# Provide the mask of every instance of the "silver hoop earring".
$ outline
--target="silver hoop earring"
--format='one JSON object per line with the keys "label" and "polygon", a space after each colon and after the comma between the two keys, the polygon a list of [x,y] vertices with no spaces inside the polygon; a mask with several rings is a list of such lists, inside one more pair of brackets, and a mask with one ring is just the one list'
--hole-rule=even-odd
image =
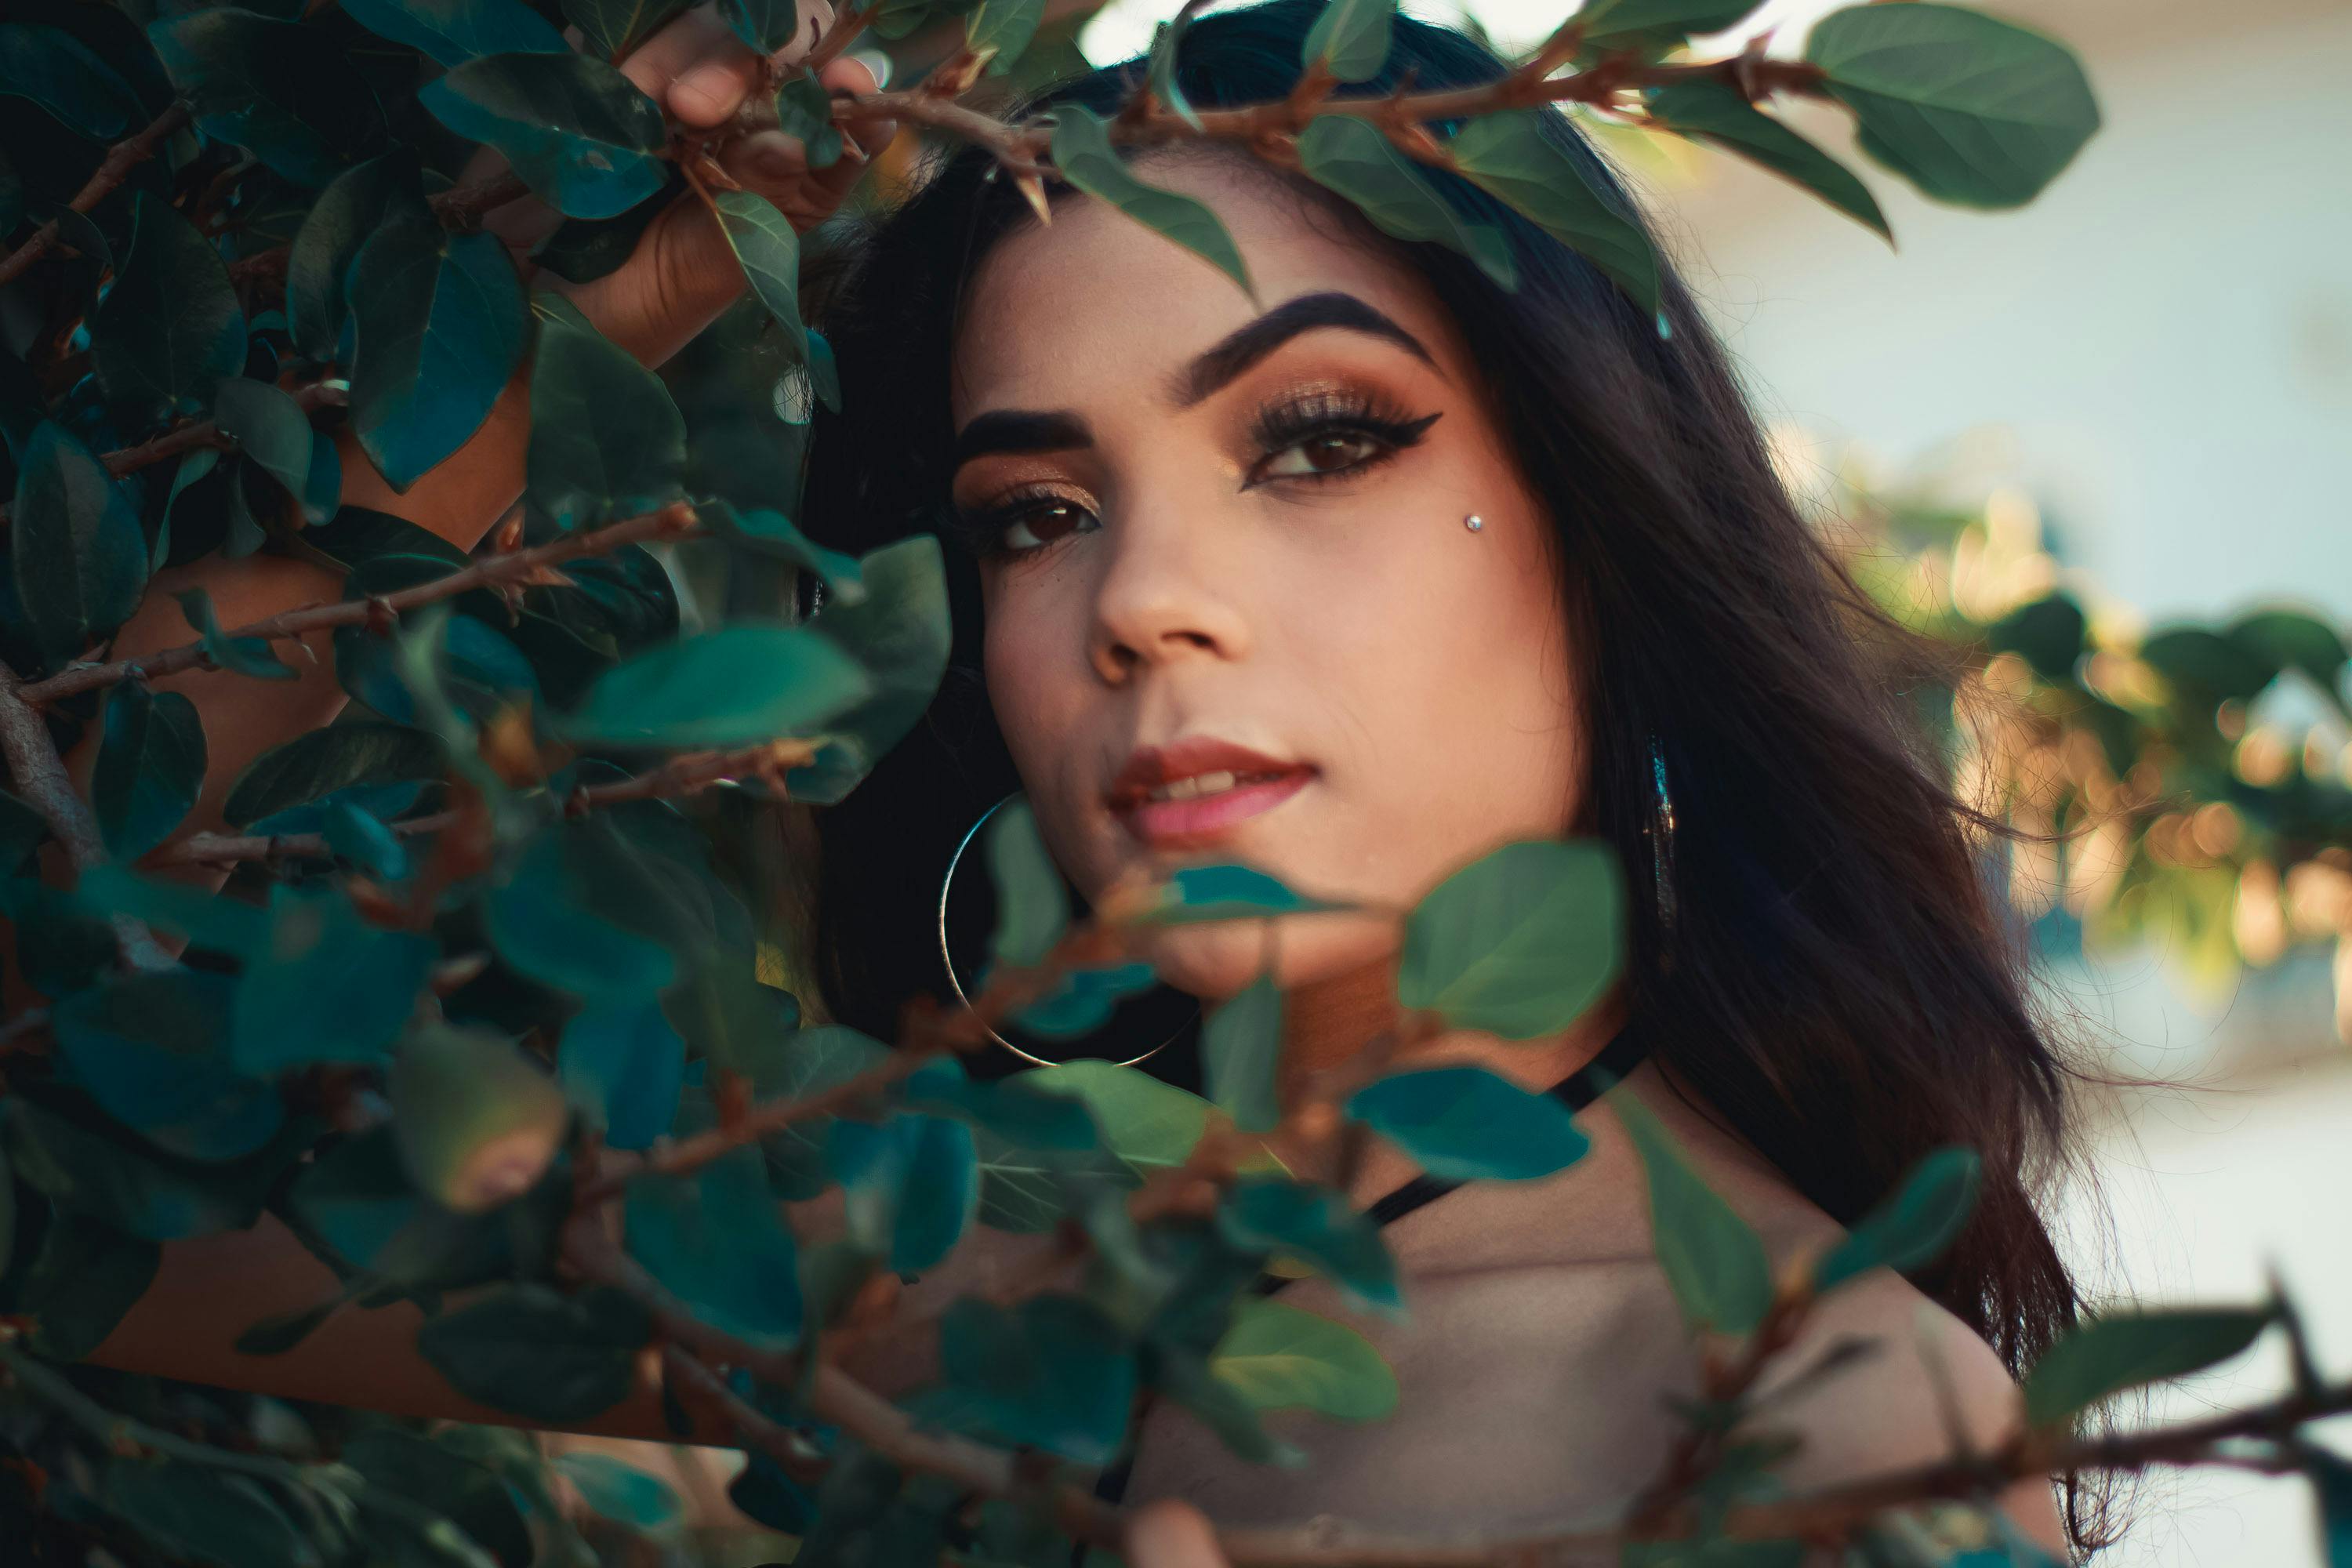
{"label": "silver hoop earring", "polygon": [[1676,920],[1676,897],[1674,883],[1674,863],[1675,816],[1662,744],[1654,734],[1648,748],[1654,794],[1654,816],[1643,830],[1651,841],[1654,865],[1654,893],[1662,931],[1671,937]]}
{"label": "silver hoop earring", "polygon": [[[955,875],[963,855],[999,809],[1020,795],[1017,791],[1004,796],[983,812],[961,838],[950,860],[940,886],[937,908],[939,950],[944,972],[956,1000],[969,1010],[972,1004],[957,972],[949,940],[949,908]],[[1034,1066],[1054,1067],[1078,1057],[1056,1058],[1041,1056],[1013,1042],[996,1029],[983,1026],[991,1039],[1014,1056]],[[1181,1038],[1192,1020],[1187,1020],[1160,1042],[1139,1055],[1117,1060],[1117,1066],[1137,1066]],[[1113,1025],[1118,1020],[1115,1010]]]}

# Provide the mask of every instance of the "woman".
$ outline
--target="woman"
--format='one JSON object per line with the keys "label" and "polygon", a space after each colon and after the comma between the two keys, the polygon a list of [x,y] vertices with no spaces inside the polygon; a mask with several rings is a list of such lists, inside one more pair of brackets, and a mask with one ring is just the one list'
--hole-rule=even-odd
{"label": "woman", "polygon": [[[1983,1151],[1989,1177],[1977,1219],[1917,1289],[1885,1275],[1832,1297],[1788,1364],[1854,1332],[1890,1342],[1873,1363],[1788,1394],[1771,1424],[1805,1440],[1785,1475],[1801,1487],[1938,1457],[1955,1423],[1989,1443],[2016,1419],[2011,1375],[2072,1319],[2074,1293],[2030,1198],[2036,1164],[2056,1143],[2061,1070],[2023,1006],[2014,954],[1975,879],[1958,809],[1863,656],[1875,627],[1792,512],[1705,323],[1669,279],[1664,335],[1583,260],[1452,181],[1449,196],[1510,234],[1524,282],[1506,296],[1449,252],[1385,240],[1310,188],[1228,153],[1165,151],[1138,160],[1143,177],[1212,202],[1234,230],[1265,310],[1197,259],[1096,204],[1058,199],[1051,229],[970,158],[952,163],[885,228],[824,316],[845,375],[847,414],[820,439],[810,524],[862,547],[940,517],[969,545],[957,664],[928,723],[825,823],[824,998],[839,1017],[885,1031],[906,997],[941,986],[929,899],[875,900],[871,888],[936,887],[961,835],[1001,795],[1024,785],[1062,867],[1090,894],[1134,865],[1202,850],[1255,860],[1308,889],[1406,902],[1459,862],[1507,838],[1595,834],[1633,869],[1631,952],[1622,992],[1561,1038],[1520,1047],[1452,1037],[1424,1047],[1541,1087],[1571,1076],[1629,1019],[1652,1056],[1629,1081],[1782,1257],[1827,1243],[1931,1146],[1963,1142]],[[1303,1474],[1253,1471],[1167,1410],[1147,1420],[1129,1496],[1188,1498],[1237,1524],[1328,1513],[1418,1532],[1536,1526],[1625,1498],[1651,1478],[1675,1428],[1659,1397],[1689,1384],[1691,1354],[1654,1262],[1640,1169],[1605,1103],[1584,1116],[1594,1152],[1559,1179],[1454,1192],[1391,1228],[1414,1310],[1409,1325],[1368,1325],[1399,1371],[1402,1408],[1390,1423],[1297,1434],[1314,1461]],[[164,1275],[95,1358],[110,1364],[418,1413],[462,1409],[409,1348],[410,1310],[341,1314],[287,1358],[190,1360],[263,1313],[319,1299],[325,1274],[272,1225],[168,1249]],[[1383,1021],[1393,932],[1339,918],[1285,933],[1278,973],[1292,990],[1285,1070],[1306,1072],[1355,1050]],[[691,336],[741,285],[700,215],[680,208],[583,308],[650,363]],[[519,384],[461,456],[399,498],[373,487],[347,497],[478,539],[519,491],[526,420]],[[1272,99],[1286,89],[1313,6],[1286,1],[1194,24],[1182,79],[1196,104]],[[708,29],[629,63],[678,112],[716,122],[754,80]],[[253,707],[198,681],[218,780],[335,703],[331,679],[299,703]],[[1154,952],[1161,975],[1204,1000],[1227,996],[1257,972],[1256,941],[1195,929]],[[1459,34],[1402,21],[1388,72],[1441,88],[1501,68]],[[919,1300],[1025,1268],[1024,1245],[985,1235],[908,1293]],[[320,590],[208,564],[226,619],[255,617]],[[774,150],[737,168],[822,210],[837,193]],[[2022,1530],[2056,1551],[2065,1542],[2048,1487],[2029,1480],[2002,1500]],[[1376,1148],[1347,1179],[1360,1202],[1412,1174]],[[126,652],[185,637],[164,609],[125,633]],[[858,1372],[911,1381],[921,1368],[877,1346]],[[615,1412],[607,1429],[660,1431],[650,1397]],[[1069,95],[1107,106],[1118,81],[1098,72]],[[1312,1281],[1289,1299],[1336,1311]]]}

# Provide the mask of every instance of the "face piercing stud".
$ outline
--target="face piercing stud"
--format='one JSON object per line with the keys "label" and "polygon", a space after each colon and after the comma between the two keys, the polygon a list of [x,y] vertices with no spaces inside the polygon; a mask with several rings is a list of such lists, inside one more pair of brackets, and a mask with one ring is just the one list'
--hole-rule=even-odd
{"label": "face piercing stud", "polygon": [[1482,531],[1484,525],[1483,518],[1476,514],[1470,514],[1465,518],[1465,527],[1473,532]]}

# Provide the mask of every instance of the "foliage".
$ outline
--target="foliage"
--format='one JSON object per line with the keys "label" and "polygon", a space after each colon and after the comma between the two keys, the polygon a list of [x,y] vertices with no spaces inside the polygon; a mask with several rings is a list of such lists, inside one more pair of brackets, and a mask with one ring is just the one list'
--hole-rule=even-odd
{"label": "foliage", "polygon": [[[918,539],[852,562],[795,526],[810,403],[838,400],[828,348],[799,316],[800,235],[763,197],[710,185],[709,153],[754,123],[687,132],[615,65],[680,7],[626,0],[384,0],[202,6],[38,4],[0,26],[0,416],[10,568],[0,592],[0,843],[21,1010],[0,1031],[0,1365],[6,1381],[0,1504],[48,1559],[302,1568],[585,1562],[568,1494],[624,1536],[671,1539],[680,1501],[653,1477],[477,1427],[428,1432],[61,1370],[96,1347],[154,1276],[160,1244],[281,1222],[336,1275],[318,1301],[247,1327],[247,1354],[287,1354],[350,1305],[415,1304],[418,1352],[463,1394],[530,1423],[588,1424],[627,1399],[652,1349],[673,1426],[731,1434],[753,1457],[733,1496],[810,1562],[1045,1561],[1118,1531],[1078,1473],[1121,1450],[1141,1390],[1192,1410],[1246,1458],[1290,1459],[1260,1411],[1375,1420],[1397,1401],[1396,1380],[1363,1334],[1255,1291],[1266,1269],[1318,1271],[1365,1307],[1405,1305],[1381,1232],[1337,1194],[1282,1173],[1268,1139],[1352,1117],[1446,1178],[1531,1180],[1572,1165],[1588,1142],[1564,1107],[1477,1068],[1381,1072],[1302,1100],[1276,1081],[1280,995],[1253,988],[1211,1023],[1212,1103],[1102,1062],[983,1084],[961,1061],[995,1018],[1081,1028],[1150,973],[1138,953],[1161,923],[1283,918],[1329,907],[1251,867],[1188,867],[1132,906],[1076,923],[1025,815],[1007,811],[986,855],[1003,893],[992,977],[966,1013],[911,1014],[896,1047],[802,1021],[751,858],[727,854],[785,801],[835,802],[920,716],[945,663],[947,595],[936,545]],[[1334,0],[1283,103],[1198,113],[1172,88],[1176,25],[1128,110],[1006,124],[958,100],[1037,33],[1035,0],[876,0],[819,47],[968,16],[968,46],[918,90],[829,100],[799,68],[771,67],[767,116],[837,158],[838,125],[893,117],[980,142],[1034,195],[1050,173],[1249,280],[1215,213],[1138,178],[1120,149],[1183,136],[1228,139],[1295,165],[1395,235],[1456,247],[1507,284],[1517,265],[1496,229],[1463,219],[1422,171],[1455,167],[1656,310],[1657,264],[1637,233],[1540,134],[1532,104],[1584,101],[1752,157],[1883,228],[1860,180],[1769,113],[1776,93],[1845,104],[1873,160],[1949,201],[2013,206],[2053,179],[2097,122],[2081,71],[2056,43],[1969,10],[1899,3],[1832,15],[1804,61],[1677,58],[1748,5],[1595,0],[1507,79],[1470,95],[1333,96],[1380,70],[1393,22],[1388,0]],[[1628,1519],[1634,1556],[1722,1531],[1769,1467],[1723,1436],[1816,1294],[1869,1268],[1929,1261],[1973,1195],[1953,1157],[1926,1171],[1819,1274],[1784,1268],[1650,1124],[1634,1119],[1669,1275],[1687,1317],[1727,1343],[1671,1494]],[[1581,1015],[1622,962],[1619,869],[1591,845],[1515,844],[1459,872],[1406,916],[1402,1045],[1454,1026],[1538,1038]],[[932,1323],[941,1376],[899,1412],[855,1384],[827,1350],[870,1281],[938,1267],[982,1229],[1058,1229],[1087,1253],[1076,1289],[952,1304]],[[657,377],[516,264],[578,280],[608,271],[670,200],[707,200],[744,267],[754,300]],[[467,443],[519,374],[533,392],[526,502],[473,559],[397,518],[340,503],[347,447],[404,491]],[[194,831],[209,739],[187,683],[294,679],[305,633],[327,633],[348,716],[263,754],[220,803],[228,832]],[[185,645],[126,659],[112,643],[167,566],[260,552],[333,567],[342,599],[226,628],[201,591],[182,595]],[[2039,1382],[2048,1415],[2225,1354],[2276,1314],[2190,1323],[2102,1320]],[[2301,620],[2143,647],[2180,701],[2245,701],[2283,668],[2340,669],[2344,650]],[[2060,612],[2020,610],[1988,635],[2054,681],[2074,665]],[[526,189],[566,220],[520,258],[481,220]],[[800,30],[791,0],[726,0],[727,24],[762,52]],[[839,1195],[839,1235],[810,1228],[783,1205]],[[1712,1542],[1706,1561],[1779,1561],[1784,1544]],[[59,758],[89,734],[97,761],[79,790]],[[813,619],[792,614],[802,571],[829,590]],[[458,184],[481,147],[509,173]],[[189,868],[232,872],[217,897]]]}

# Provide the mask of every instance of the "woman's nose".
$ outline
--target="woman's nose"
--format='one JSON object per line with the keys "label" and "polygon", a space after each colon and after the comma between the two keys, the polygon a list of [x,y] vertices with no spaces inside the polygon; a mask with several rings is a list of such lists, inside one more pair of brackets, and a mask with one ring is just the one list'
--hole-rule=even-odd
{"label": "woman's nose", "polygon": [[1099,676],[1116,685],[1149,667],[1195,657],[1228,660],[1246,657],[1251,640],[1245,616],[1234,592],[1242,584],[1231,539],[1223,541],[1208,508],[1178,503],[1165,487],[1161,495],[1109,523],[1101,577],[1097,584],[1090,656]]}

